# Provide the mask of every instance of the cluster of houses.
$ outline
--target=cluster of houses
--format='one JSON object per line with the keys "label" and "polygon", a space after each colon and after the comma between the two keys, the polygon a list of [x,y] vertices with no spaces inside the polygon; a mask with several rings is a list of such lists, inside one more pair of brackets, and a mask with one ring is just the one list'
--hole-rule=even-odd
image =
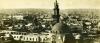
{"label": "cluster of houses", "polygon": [[[83,41],[85,40],[98,38],[96,37],[98,36],[93,34],[97,34],[97,30],[98,31],[100,27],[100,23],[99,22],[95,25],[92,24],[95,24],[90,21],[87,21],[83,20],[83,19],[78,21],[77,19],[79,18],[77,15],[76,19],[70,19],[74,17],[69,16],[69,19],[67,18],[65,19],[68,19],[68,20],[63,21],[65,20],[61,20],[65,18],[63,18],[61,19],[61,17],[59,13],[59,6],[57,2],[57,0],[56,1],[54,4],[54,14],[52,18],[44,18],[43,21],[47,22],[47,23],[48,24],[38,23],[40,22],[39,19],[33,18],[30,17],[32,16],[27,16],[26,19],[28,20],[24,20],[24,16],[20,15],[14,16],[8,16],[9,19],[8,19],[4,19],[2,20],[6,22],[5,23],[5,26],[3,26],[1,25],[2,28],[8,28],[3,30],[0,32],[1,39],[2,38],[4,38],[4,40],[7,40],[5,41],[13,39],[17,41],[29,42],[42,43],[86,43],[89,41],[85,42]],[[51,24],[46,21],[54,22]],[[14,21],[15,19],[18,20],[20,21]],[[7,22],[9,22],[9,26],[6,25],[8,25]],[[51,28],[47,30],[46,30],[47,28]],[[4,22],[2,22],[0,23],[3,24]],[[8,20],[11,19],[11,20],[12,21]],[[5,35],[2,35],[3,34]]]}

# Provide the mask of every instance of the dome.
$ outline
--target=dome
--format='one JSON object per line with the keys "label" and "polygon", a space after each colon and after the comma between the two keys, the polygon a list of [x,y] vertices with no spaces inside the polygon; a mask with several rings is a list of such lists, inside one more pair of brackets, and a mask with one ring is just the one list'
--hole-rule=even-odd
{"label": "dome", "polygon": [[63,33],[68,32],[69,27],[66,25],[62,23],[57,23],[53,26],[52,31],[54,33]]}

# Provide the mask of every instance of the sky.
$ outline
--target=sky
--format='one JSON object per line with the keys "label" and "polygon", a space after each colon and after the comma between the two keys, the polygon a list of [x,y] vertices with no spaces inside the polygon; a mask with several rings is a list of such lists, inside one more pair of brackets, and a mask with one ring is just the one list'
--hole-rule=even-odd
{"label": "sky", "polygon": [[[54,7],[54,1],[56,0],[0,0],[0,9],[11,9],[24,8],[36,8],[49,9],[53,9]],[[90,8],[91,9],[96,9],[94,8],[99,9],[100,9],[100,0],[58,0],[59,5],[60,9],[86,9]]]}

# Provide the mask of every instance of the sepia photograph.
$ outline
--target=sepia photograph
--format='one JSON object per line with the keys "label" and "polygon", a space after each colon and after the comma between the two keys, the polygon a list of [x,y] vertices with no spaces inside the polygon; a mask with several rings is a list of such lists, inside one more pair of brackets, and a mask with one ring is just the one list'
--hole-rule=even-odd
{"label": "sepia photograph", "polygon": [[100,43],[100,0],[0,0],[0,43]]}

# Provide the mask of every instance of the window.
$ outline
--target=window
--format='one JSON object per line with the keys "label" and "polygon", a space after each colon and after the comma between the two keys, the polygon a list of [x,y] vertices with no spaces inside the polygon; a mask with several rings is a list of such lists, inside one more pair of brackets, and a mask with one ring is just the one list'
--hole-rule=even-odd
{"label": "window", "polygon": [[31,41],[31,38],[30,39]]}
{"label": "window", "polygon": [[45,41],[45,38],[42,40]]}
{"label": "window", "polygon": [[25,41],[25,36],[24,39]]}
{"label": "window", "polygon": [[26,35],[26,33],[23,34]]}
{"label": "window", "polygon": [[17,37],[18,39],[18,36]]}
{"label": "window", "polygon": [[13,34],[13,32],[10,33]]}
{"label": "window", "polygon": [[34,37],[33,40],[34,42]]}
{"label": "window", "polygon": [[37,39],[36,37],[36,41],[39,41]]}
{"label": "window", "polygon": [[17,33],[16,33],[17,35],[19,34]]}
{"label": "window", "polygon": [[18,34],[21,35],[21,33]]}
{"label": "window", "polygon": [[28,41],[28,36],[27,39]]}
{"label": "window", "polygon": [[20,36],[20,38],[23,38],[23,36]]}
{"label": "window", "polygon": [[13,37],[16,38],[16,36]]}
{"label": "window", "polygon": [[24,35],[24,33],[21,34]]}
{"label": "window", "polygon": [[16,32],[13,33],[16,34]]}
{"label": "window", "polygon": [[15,34],[15,32],[12,33]]}

